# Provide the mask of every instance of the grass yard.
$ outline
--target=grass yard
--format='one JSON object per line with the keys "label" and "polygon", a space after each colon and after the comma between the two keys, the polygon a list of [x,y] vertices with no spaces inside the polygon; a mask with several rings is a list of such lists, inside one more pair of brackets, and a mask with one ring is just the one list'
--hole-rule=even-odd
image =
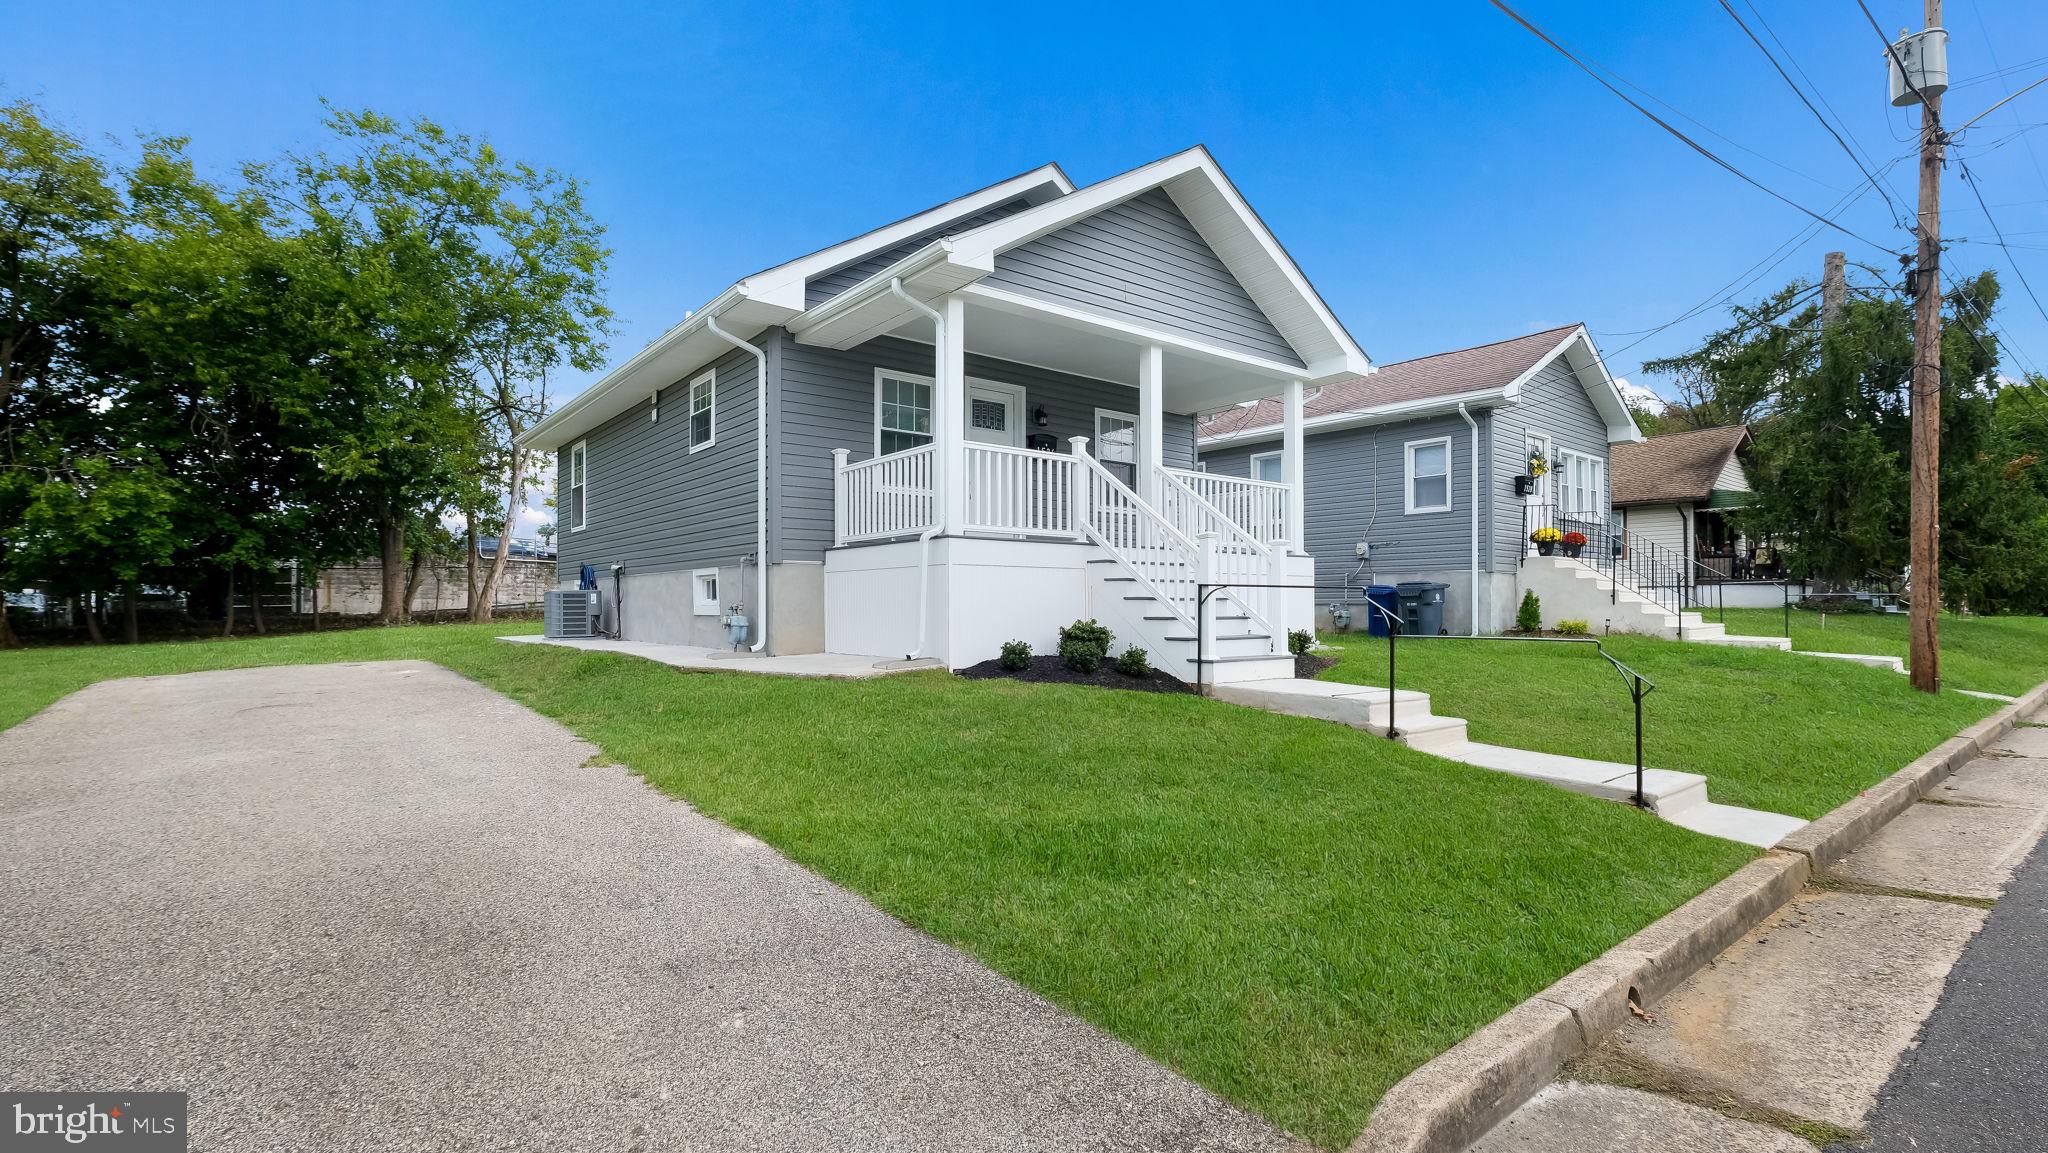
{"label": "grass yard", "polygon": [[[1905,677],[1867,666],[1774,652],[1615,635],[1602,638],[1608,650],[1658,685],[1644,703],[1645,763],[1651,767],[1705,773],[1714,801],[1811,818],[1819,817],[2000,706],[1994,702],[1953,693],[1930,696],[1912,691]],[[1397,652],[1399,687],[1430,692],[1434,713],[1467,718],[1472,740],[1633,764],[1633,706],[1622,678],[1589,646],[1439,639],[1405,639]],[[1384,640],[1356,635],[1326,638],[1342,650],[1339,663],[1324,678],[1384,686],[1387,656]]]}
{"label": "grass yard", "polygon": [[[515,627],[449,625],[248,640],[25,651],[0,655],[0,727],[17,723],[59,696],[103,678],[268,664],[396,658],[432,659],[560,720],[659,787],[742,829],[1287,1129],[1332,1149],[1351,1141],[1386,1088],[1417,1065],[1754,857],[1747,847],[1692,834],[1625,807],[1424,756],[1354,730],[1176,695],[962,680],[935,672],[864,682],[821,682],[678,670],[624,656],[496,643]],[[1915,719],[1904,742],[1977,713],[1959,697]],[[1490,694],[1541,711],[1551,696],[1493,676]],[[1543,672],[1576,680],[1594,675],[1577,665]],[[1447,691],[1446,712],[1478,715]],[[1671,689],[1674,712],[1696,690]]]}
{"label": "grass yard", "polygon": [[[1968,617],[1944,614],[1938,619],[1943,686],[2017,696],[2048,678],[2048,617]],[[1793,610],[1789,616],[1795,649],[1908,657],[1908,618],[1906,614],[1832,613]],[[1727,609],[1729,631],[1777,636],[1785,635],[1782,609]],[[1706,610],[1707,620],[1719,620],[1717,611]]]}

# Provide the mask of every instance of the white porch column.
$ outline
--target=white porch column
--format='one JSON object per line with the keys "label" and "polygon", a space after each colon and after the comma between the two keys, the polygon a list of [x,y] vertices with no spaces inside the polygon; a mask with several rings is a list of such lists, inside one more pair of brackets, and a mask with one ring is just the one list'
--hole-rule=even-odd
{"label": "white porch column", "polygon": [[1303,383],[1297,379],[1288,383],[1284,396],[1282,479],[1288,488],[1284,536],[1294,545],[1305,549],[1304,523],[1305,493],[1303,474]]}
{"label": "white porch column", "polygon": [[1159,496],[1155,470],[1163,465],[1163,348],[1157,345],[1146,345],[1142,352],[1140,362],[1138,420],[1135,452],[1136,490],[1143,499],[1156,506]]}
{"label": "white porch column", "polygon": [[964,358],[964,299],[952,293],[938,303],[944,322],[940,330],[932,411],[941,530],[949,535],[959,533],[965,523],[965,436],[967,403]]}

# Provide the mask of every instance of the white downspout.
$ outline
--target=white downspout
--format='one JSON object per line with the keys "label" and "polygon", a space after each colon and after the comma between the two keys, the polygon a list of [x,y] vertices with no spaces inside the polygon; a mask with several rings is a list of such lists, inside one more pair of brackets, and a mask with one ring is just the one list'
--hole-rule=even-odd
{"label": "white downspout", "polygon": [[733,335],[719,326],[717,314],[707,315],[707,329],[733,346],[751,353],[757,362],[756,439],[757,602],[754,617],[758,638],[748,651],[762,653],[768,640],[768,507],[767,503],[768,377],[767,356],[764,350]]}
{"label": "white downspout", "polygon": [[1479,598],[1480,580],[1480,494],[1479,469],[1479,432],[1477,422],[1468,411],[1465,403],[1459,402],[1457,411],[1471,429],[1470,474],[1470,573],[1471,636],[1479,636],[1480,606]]}
{"label": "white downspout", "polygon": [[[935,515],[934,524],[919,535],[919,579],[917,647],[905,659],[916,660],[923,657],[927,642],[927,626],[930,541],[942,531],[944,516]],[[902,286],[900,277],[892,277],[889,291],[913,309],[927,316],[934,325],[934,341],[935,357],[945,357],[945,322],[942,314],[909,294]],[[933,380],[935,385],[946,376],[936,362]],[[943,506],[943,497],[935,493],[934,509],[935,513]]]}

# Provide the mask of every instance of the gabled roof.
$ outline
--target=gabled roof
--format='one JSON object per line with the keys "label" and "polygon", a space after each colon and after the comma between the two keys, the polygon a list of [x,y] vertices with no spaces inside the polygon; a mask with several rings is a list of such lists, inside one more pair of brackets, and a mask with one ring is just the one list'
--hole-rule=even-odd
{"label": "gabled roof", "polygon": [[[1454,409],[1460,402],[1478,409],[1516,400],[1523,385],[1559,357],[1565,357],[1608,425],[1610,441],[1639,439],[1626,405],[1581,323],[1382,366],[1366,375],[1328,385],[1302,406],[1306,432],[1390,421]],[[1198,426],[1198,440],[1205,445],[1275,438],[1282,433],[1283,409],[1279,397],[1269,397],[1249,406],[1223,410]]]}
{"label": "gabled roof", "polygon": [[1746,427],[1739,425],[1658,436],[1636,443],[1616,446],[1611,453],[1610,500],[1613,506],[1674,503],[1705,503],[1711,498],[1716,481],[1731,458],[1752,439]]}

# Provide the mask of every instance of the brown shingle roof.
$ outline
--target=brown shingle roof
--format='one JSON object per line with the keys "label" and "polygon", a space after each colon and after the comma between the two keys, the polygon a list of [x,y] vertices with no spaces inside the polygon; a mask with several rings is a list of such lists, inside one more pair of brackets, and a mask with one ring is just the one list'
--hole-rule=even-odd
{"label": "brown shingle roof", "polygon": [[[1565,336],[1581,326],[1574,324],[1500,341],[1383,366],[1371,374],[1326,386],[1304,405],[1304,419],[1358,411],[1386,405],[1503,387],[1521,377],[1561,343]],[[1270,396],[1250,406],[1225,410],[1199,425],[1198,438],[1279,426],[1283,418],[1281,399]]]}
{"label": "brown shingle roof", "polygon": [[1709,499],[1714,483],[1728,460],[1750,437],[1746,428],[1739,425],[1658,436],[1640,442],[1616,444],[1611,449],[1611,503],[1616,506],[1655,503],[1705,502]]}

